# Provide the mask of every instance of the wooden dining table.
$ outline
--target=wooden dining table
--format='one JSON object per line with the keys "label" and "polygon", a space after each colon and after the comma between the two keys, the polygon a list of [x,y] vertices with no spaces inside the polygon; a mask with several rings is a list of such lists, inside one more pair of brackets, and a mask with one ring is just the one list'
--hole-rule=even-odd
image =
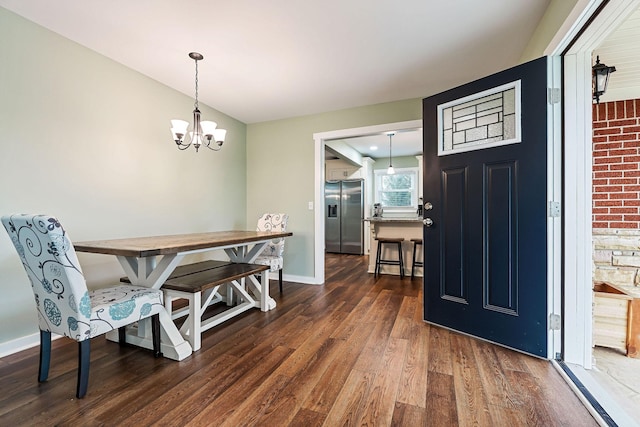
{"label": "wooden dining table", "polygon": [[[215,250],[224,250],[230,261],[236,263],[252,263],[271,240],[292,236],[292,232],[274,232],[234,230],[226,231],[113,239],[78,242],[74,244],[75,251],[79,252],[115,255],[128,278],[132,284],[159,289],[180,263],[186,255]],[[176,360],[182,360],[191,355],[192,349],[188,342],[183,338],[172,319],[169,311],[160,313],[160,321],[162,328],[162,351],[165,357]],[[127,330],[127,342],[146,348],[152,348],[150,328],[145,319]],[[262,307],[263,310],[270,310],[276,307],[275,301],[267,295],[267,307]],[[117,341],[117,333],[112,333],[108,338]]]}

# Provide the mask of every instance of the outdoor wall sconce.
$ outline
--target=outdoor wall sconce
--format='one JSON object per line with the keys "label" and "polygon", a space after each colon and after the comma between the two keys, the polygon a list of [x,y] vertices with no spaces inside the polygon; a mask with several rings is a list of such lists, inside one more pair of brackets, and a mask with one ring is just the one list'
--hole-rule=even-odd
{"label": "outdoor wall sconce", "polygon": [[607,89],[608,82],[610,74],[616,71],[615,65],[610,67],[599,61],[599,56],[597,56],[596,64],[592,68],[592,81],[593,99],[599,104],[599,97],[605,93]]}

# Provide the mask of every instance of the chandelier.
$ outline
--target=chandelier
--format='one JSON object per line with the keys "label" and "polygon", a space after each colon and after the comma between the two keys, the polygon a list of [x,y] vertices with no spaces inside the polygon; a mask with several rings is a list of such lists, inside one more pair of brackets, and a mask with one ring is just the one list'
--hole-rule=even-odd
{"label": "chandelier", "polygon": [[[226,135],[226,130],[217,128],[217,123],[210,121],[201,121],[198,100],[198,61],[203,59],[202,55],[196,52],[192,52],[188,54],[195,62],[195,100],[193,114],[193,130],[188,132],[189,123],[183,120],[171,119],[171,131],[175,142],[180,150],[185,150],[193,145],[196,151],[203,145],[212,150],[217,151],[221,149]],[[187,138],[187,131],[188,133],[188,141]]]}

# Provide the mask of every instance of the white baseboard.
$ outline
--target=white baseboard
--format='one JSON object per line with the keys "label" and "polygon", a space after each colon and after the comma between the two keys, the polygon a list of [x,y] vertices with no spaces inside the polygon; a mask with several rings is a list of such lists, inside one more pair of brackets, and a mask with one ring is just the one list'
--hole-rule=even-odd
{"label": "white baseboard", "polygon": [[34,334],[33,334],[22,337],[0,344],[0,358],[7,356],[32,347],[39,345],[40,341],[40,336],[39,332]]}
{"label": "white baseboard", "polygon": [[0,343],[0,358],[7,356],[32,347],[39,345],[40,339],[39,332],[37,333],[18,338],[4,343]]}
{"label": "white baseboard", "polygon": [[[33,334],[21,337],[4,343],[0,343],[0,358],[11,355],[16,353],[39,345],[40,343],[40,333],[38,332]],[[51,335],[52,341],[60,338],[63,336],[56,334],[52,333]]]}
{"label": "white baseboard", "polygon": [[[316,282],[315,278],[311,276],[303,276],[291,275],[283,274],[283,281],[290,282],[305,284],[316,285],[322,285],[323,283]],[[278,273],[276,272],[274,273],[270,273],[270,280],[278,280]]]}

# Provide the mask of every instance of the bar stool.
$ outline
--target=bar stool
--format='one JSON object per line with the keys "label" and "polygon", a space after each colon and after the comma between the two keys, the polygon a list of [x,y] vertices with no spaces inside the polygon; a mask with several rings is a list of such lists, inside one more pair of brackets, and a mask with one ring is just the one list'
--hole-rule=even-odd
{"label": "bar stool", "polygon": [[[374,273],[374,277],[377,277],[380,273],[380,266],[384,264],[385,265],[395,265],[399,266],[400,270],[400,275],[401,279],[404,278],[404,266],[402,252],[402,243],[404,240],[404,238],[376,238],[375,240],[378,242],[375,268]],[[382,247],[385,244],[397,245],[398,255],[398,260],[385,259],[381,259]]]}
{"label": "bar stool", "polygon": [[411,272],[411,279],[415,278],[414,277],[414,271],[415,267],[423,267],[423,261],[416,261],[417,245],[423,246],[423,240],[419,238],[412,238],[411,240],[413,243],[413,252]]}

